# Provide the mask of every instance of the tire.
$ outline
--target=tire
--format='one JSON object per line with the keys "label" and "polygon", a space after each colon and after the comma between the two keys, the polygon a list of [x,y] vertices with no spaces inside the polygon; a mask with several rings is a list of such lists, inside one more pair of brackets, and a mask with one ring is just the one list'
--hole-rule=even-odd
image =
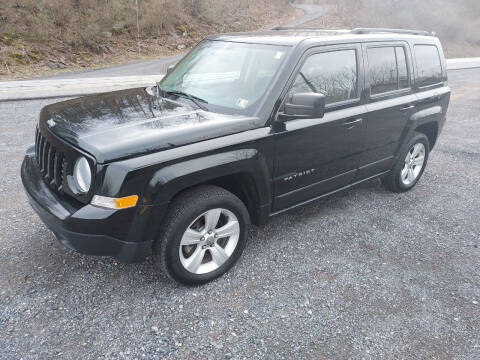
{"label": "tire", "polygon": [[[171,205],[162,227],[161,233],[153,247],[153,261],[155,269],[162,272],[172,279],[183,284],[195,286],[208,282],[222,275],[232,267],[240,257],[246,244],[250,225],[250,218],[246,206],[238,197],[224,189],[216,186],[203,185],[187,190],[176,198]],[[214,221],[218,214],[217,222]]]}
{"label": "tire", "polygon": [[[388,190],[399,193],[409,191],[415,186],[421,177],[425,169],[428,159],[430,148],[428,138],[422,133],[415,132],[409,141],[406,142],[399,151],[397,159],[390,173],[382,179],[382,183]],[[423,150],[423,160],[420,166],[420,160],[422,153]],[[414,153],[419,150],[418,154]],[[409,156],[410,160],[406,157]]]}

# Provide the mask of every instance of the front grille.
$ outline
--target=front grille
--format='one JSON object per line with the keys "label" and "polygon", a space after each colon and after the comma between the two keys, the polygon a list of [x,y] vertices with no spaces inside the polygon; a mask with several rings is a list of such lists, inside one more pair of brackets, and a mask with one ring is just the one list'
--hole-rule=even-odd
{"label": "front grille", "polygon": [[67,165],[64,154],[61,152],[46,139],[37,128],[35,136],[35,156],[40,171],[46,183],[51,187],[62,193],[63,191],[63,175]]}

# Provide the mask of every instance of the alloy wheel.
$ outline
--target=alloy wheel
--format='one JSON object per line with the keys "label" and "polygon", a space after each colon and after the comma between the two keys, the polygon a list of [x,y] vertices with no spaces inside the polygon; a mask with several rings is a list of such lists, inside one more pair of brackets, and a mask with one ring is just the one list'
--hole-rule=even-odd
{"label": "alloy wheel", "polygon": [[217,269],[225,263],[232,255],[238,243],[240,232],[240,227],[238,219],[231,211],[221,208],[217,208],[208,210],[196,218],[189,226],[184,233],[180,242],[179,251],[180,261],[183,267],[188,271],[195,274],[205,274]]}
{"label": "alloy wheel", "polygon": [[419,142],[412,146],[410,150],[408,151],[404,161],[404,164],[400,176],[401,180],[404,185],[409,186],[413,184],[417,179],[423,167],[425,160],[425,146]]}

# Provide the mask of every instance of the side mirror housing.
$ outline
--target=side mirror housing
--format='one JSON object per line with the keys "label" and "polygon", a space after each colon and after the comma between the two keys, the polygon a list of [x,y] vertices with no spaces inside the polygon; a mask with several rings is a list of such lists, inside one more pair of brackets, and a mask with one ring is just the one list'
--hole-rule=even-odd
{"label": "side mirror housing", "polygon": [[324,94],[316,93],[298,93],[290,96],[287,100],[284,106],[284,112],[281,117],[285,120],[297,118],[322,118],[325,112],[326,98]]}
{"label": "side mirror housing", "polygon": [[167,69],[167,74],[169,73],[174,69],[175,65],[176,64],[172,64],[168,66]]}

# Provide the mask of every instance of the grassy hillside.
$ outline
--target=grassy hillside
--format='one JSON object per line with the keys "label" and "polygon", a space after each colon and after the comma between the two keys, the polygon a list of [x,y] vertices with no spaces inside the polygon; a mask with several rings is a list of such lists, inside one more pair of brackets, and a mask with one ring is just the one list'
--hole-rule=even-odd
{"label": "grassy hillside", "polygon": [[343,27],[347,28],[360,27],[382,27],[405,28],[433,31],[438,35],[442,42],[448,57],[480,56],[480,0],[334,0],[319,0],[315,2],[331,6],[331,10],[325,19],[316,21],[309,25],[322,26],[325,20],[327,27]]}
{"label": "grassy hillside", "polygon": [[138,8],[136,0],[0,0],[0,76],[19,77],[52,69],[91,67],[91,66],[123,62],[148,56],[168,55],[191,46],[207,34],[217,32],[250,30],[278,23],[292,14],[293,9],[287,5],[288,0],[138,0]]}
{"label": "grassy hillside", "polygon": [[[287,23],[294,13],[287,0],[138,0],[138,8],[136,0],[0,0],[0,79],[21,78],[55,72],[116,64],[157,56],[164,56],[184,51],[209,33],[250,30]],[[306,25],[312,26],[338,28],[369,27],[392,27],[422,29],[436,32],[440,36],[448,57],[480,56],[480,0],[299,0],[299,2],[312,2],[329,6],[330,10],[326,16]]]}

